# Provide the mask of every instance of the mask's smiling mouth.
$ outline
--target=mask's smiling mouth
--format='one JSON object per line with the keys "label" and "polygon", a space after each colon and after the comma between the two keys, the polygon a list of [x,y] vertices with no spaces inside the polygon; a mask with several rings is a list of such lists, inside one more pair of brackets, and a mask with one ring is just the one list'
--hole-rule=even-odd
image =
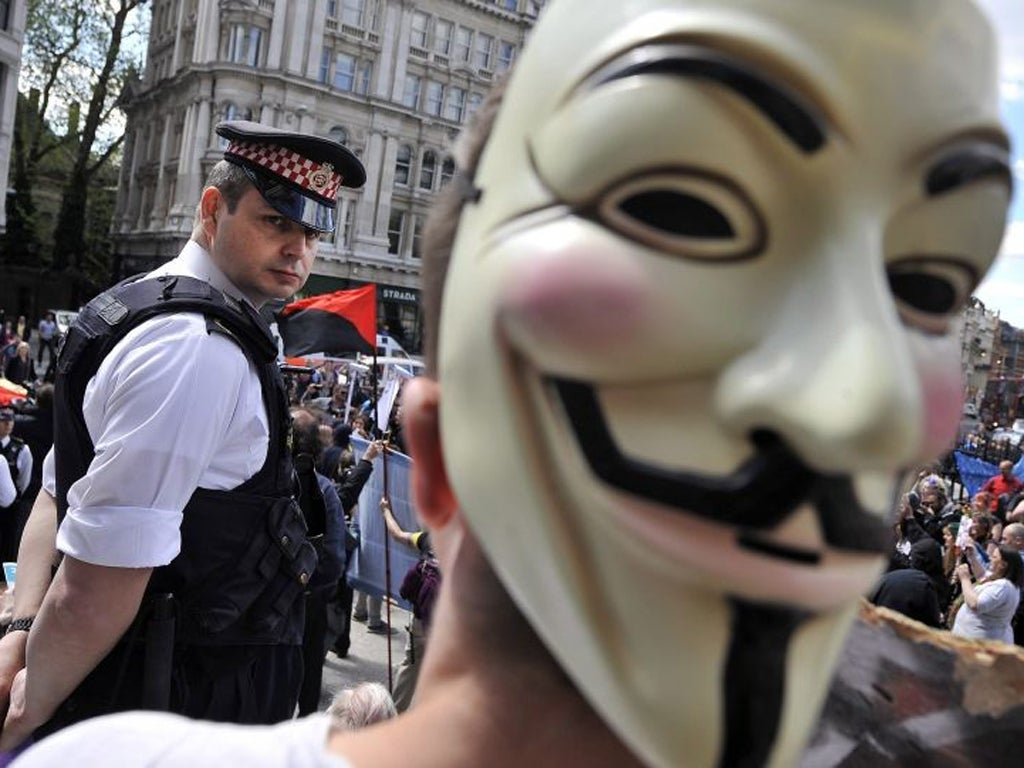
{"label": "mask's smiling mouth", "polygon": [[731,474],[719,477],[665,469],[622,454],[612,435],[592,384],[560,378],[549,378],[589,469],[602,481],[619,490],[709,521],[740,528],[739,544],[765,555],[810,565],[820,560],[820,553],[779,544],[759,535],[776,528],[803,504],[809,504],[817,516],[825,543],[839,550],[875,554],[884,551],[890,534],[886,520],[866,510],[859,502],[849,476],[824,475],[810,468],[772,431],[756,431],[750,436],[756,453]]}

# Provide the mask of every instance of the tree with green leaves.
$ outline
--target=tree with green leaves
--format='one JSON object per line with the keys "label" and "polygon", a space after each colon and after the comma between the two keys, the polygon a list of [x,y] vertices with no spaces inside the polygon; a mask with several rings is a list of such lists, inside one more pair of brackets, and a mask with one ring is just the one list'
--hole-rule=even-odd
{"label": "tree with green leaves", "polygon": [[[137,11],[147,0],[29,0],[20,87],[33,95],[23,103],[16,122],[12,174],[16,191],[9,227],[18,232],[36,232],[31,191],[37,187],[41,167],[61,167],[61,199],[49,261],[54,271],[62,272],[73,282],[71,301],[77,301],[87,275],[96,271],[88,236],[99,228],[88,220],[89,198],[101,171],[119,154],[124,135],[118,98],[126,84],[140,72],[147,20]],[[40,245],[24,239],[21,256],[45,262],[45,254],[33,253]],[[9,243],[8,258],[16,260],[19,243]]]}

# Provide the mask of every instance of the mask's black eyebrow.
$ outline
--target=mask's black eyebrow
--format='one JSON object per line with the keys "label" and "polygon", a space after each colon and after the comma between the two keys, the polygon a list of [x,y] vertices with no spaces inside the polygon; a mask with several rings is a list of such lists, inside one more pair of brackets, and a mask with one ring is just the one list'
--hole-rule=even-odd
{"label": "mask's black eyebrow", "polygon": [[661,74],[710,80],[730,89],[750,102],[791,141],[805,153],[812,154],[824,146],[826,139],[826,122],[822,115],[802,97],[793,91],[755,72],[750,64],[731,58],[718,50],[690,45],[652,45],[635,49],[598,71],[587,83],[588,87],[595,88],[610,82],[638,75]]}
{"label": "mask's black eyebrow", "polygon": [[1014,182],[1007,149],[998,145],[980,141],[972,145],[959,147],[938,160],[927,172],[925,185],[927,194],[930,198],[939,196],[982,179],[994,177],[1005,182],[1012,195]]}

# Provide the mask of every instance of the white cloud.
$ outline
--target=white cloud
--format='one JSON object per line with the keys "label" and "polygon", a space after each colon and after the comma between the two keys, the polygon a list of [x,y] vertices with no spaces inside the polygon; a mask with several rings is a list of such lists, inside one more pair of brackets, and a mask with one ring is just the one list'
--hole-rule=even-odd
{"label": "white cloud", "polygon": [[998,259],[987,277],[975,293],[989,309],[998,310],[1003,319],[1020,328],[1024,328],[1024,221],[1014,221],[1009,224]]}

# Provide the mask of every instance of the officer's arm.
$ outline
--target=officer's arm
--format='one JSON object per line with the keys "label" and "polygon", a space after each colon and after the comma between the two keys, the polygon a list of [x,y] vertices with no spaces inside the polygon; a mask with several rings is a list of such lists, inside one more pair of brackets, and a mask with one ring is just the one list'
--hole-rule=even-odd
{"label": "officer's arm", "polygon": [[9,467],[6,461],[0,460],[0,491],[0,507],[5,507],[14,503],[17,495],[17,490],[11,478]]}
{"label": "officer's arm", "polygon": [[12,691],[10,708],[0,741],[0,749],[9,749],[20,743],[53,715],[57,708],[113,647],[137,614],[152,568],[123,568],[93,565],[65,555],[50,588],[47,592],[28,639],[26,673],[23,689],[16,683]]}
{"label": "officer's arm", "polygon": [[[36,616],[50,583],[57,553],[54,542],[56,530],[56,505],[52,496],[45,490],[40,490],[24,529],[18,554],[17,587],[14,594],[13,619],[28,619]],[[5,712],[14,675],[25,666],[25,657],[28,635],[27,631],[14,631],[0,638],[0,712]]]}
{"label": "officer's arm", "polygon": [[33,465],[33,457],[29,448],[26,444],[19,453],[18,460],[18,467],[19,477],[17,485],[19,493],[24,493],[31,481],[31,477]]}

